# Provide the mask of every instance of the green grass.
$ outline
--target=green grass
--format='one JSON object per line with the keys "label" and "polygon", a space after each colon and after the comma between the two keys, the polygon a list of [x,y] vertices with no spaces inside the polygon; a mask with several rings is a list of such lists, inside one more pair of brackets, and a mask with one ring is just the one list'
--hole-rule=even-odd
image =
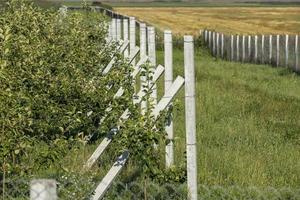
{"label": "green grass", "polygon": [[[300,183],[300,93],[300,77],[286,69],[280,68],[272,68],[268,66],[236,63],[217,60],[208,55],[206,50],[201,49],[196,52],[196,66],[197,121],[198,163],[199,183],[207,185],[217,185],[228,186],[232,185],[266,187],[264,186],[279,187],[299,187]],[[183,89],[177,97],[176,109],[174,119],[176,162],[177,164],[184,161],[185,140],[184,95]],[[183,75],[183,57],[182,50],[174,50],[174,75]],[[158,63],[163,63],[163,52],[159,51],[158,56]]]}

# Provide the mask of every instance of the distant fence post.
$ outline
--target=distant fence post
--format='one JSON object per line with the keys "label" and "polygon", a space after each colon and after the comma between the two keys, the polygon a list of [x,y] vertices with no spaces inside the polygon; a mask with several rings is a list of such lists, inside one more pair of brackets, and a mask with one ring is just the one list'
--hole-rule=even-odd
{"label": "distant fence post", "polygon": [[[123,21],[123,40],[126,41],[124,42],[129,41],[128,28],[128,19],[124,18]],[[124,52],[124,57],[127,58],[129,57],[129,54],[128,47],[127,47]]]}
{"label": "distant fence post", "polygon": [[120,41],[121,39],[121,31],[122,33],[121,26],[121,19],[118,18],[117,21],[117,41]]}
{"label": "distant fence post", "polygon": [[289,36],[290,35],[286,34],[285,39],[285,66],[288,67],[289,52],[289,45],[288,47],[289,43],[288,45],[289,40]]}
{"label": "distant fence post", "polygon": [[31,181],[30,192],[30,200],[57,200],[57,194],[56,189],[57,189],[55,180],[45,179],[37,179]]}
{"label": "distant fence post", "polygon": [[213,32],[212,38],[213,44],[212,55],[215,56],[216,43],[215,40],[215,32]]}
{"label": "distant fence post", "polygon": [[248,51],[249,63],[251,60],[251,37],[249,34],[248,39]]}
{"label": "distant fence post", "polygon": [[242,62],[245,62],[245,35],[243,35],[242,38]]}
{"label": "distant fence post", "polygon": [[231,50],[231,61],[235,60],[234,59],[233,45],[233,35],[231,35],[231,44],[230,42],[231,46],[230,44]]}
{"label": "distant fence post", "polygon": [[299,71],[298,60],[298,35],[296,35],[295,38],[295,71],[299,72],[297,71]]}
{"label": "distant fence post", "polygon": [[110,21],[108,25],[108,37],[109,41],[112,40],[112,21]]}
{"label": "distant fence post", "polygon": [[236,38],[236,53],[237,51],[236,56],[237,56],[236,60],[239,61],[239,35],[237,35]]}
{"label": "distant fence post", "polygon": [[206,45],[207,43],[207,38],[208,40],[207,33],[208,33],[206,29],[205,32],[205,36],[204,34],[205,39],[204,37],[205,41]]}
{"label": "distant fence post", "polygon": [[[165,82],[164,86],[165,94],[167,94],[167,92],[171,86],[173,82],[173,51],[172,36],[172,32],[168,30],[167,30],[165,31],[164,32],[164,56],[165,76]],[[174,163],[173,134],[173,127],[172,112],[168,117],[168,121],[166,126],[167,138],[169,141],[167,145],[166,146],[166,167],[171,167]]]}
{"label": "distant fence post", "polygon": [[257,63],[258,53],[258,37],[256,34],[254,38],[255,38],[255,63]]}
{"label": "distant fence post", "polygon": [[[147,43],[146,24],[144,23],[140,23],[140,59],[143,59],[147,54]],[[141,75],[140,78],[141,87],[142,89],[146,89],[146,77]],[[146,112],[147,108],[147,101],[142,101],[141,104],[141,111],[143,115]]]}
{"label": "distant fence post", "polygon": [[116,19],[114,18],[112,18],[112,38],[115,42],[117,39],[117,34]]}
{"label": "distant fence post", "polygon": [[221,56],[224,60],[224,35],[222,32],[221,41]]}
{"label": "distant fence post", "polygon": [[[151,26],[152,27],[148,27],[148,52],[149,60],[153,67],[153,72],[155,71],[156,65],[156,52],[155,35],[155,28]],[[158,104],[157,103],[157,89],[156,84],[155,82],[152,88],[152,92],[151,95],[153,102],[154,105]]]}
{"label": "distant fence post", "polygon": [[208,36],[208,45],[210,51],[211,49],[211,31],[209,31]]}
{"label": "distant fence post", "polygon": [[278,68],[279,64],[280,51],[279,47],[280,49],[280,37],[281,36],[277,35],[276,42],[276,47],[277,45],[276,52],[276,65]]}
{"label": "distant fence post", "polygon": [[195,78],[194,55],[194,45],[192,36],[184,36],[184,60],[185,82],[185,111],[186,117],[185,115],[186,121],[186,143],[187,147],[186,151],[187,157],[187,181],[189,197],[188,199],[193,200],[198,200],[197,194],[198,196],[197,187],[197,158],[196,135],[196,114],[195,112],[196,108],[195,103]]}
{"label": "distant fence post", "polygon": [[219,57],[219,34],[217,31],[216,40],[216,56]]}
{"label": "distant fence post", "polygon": [[261,59],[261,63],[264,64],[264,59],[265,51],[264,47],[265,49],[264,45],[265,46],[264,44],[265,40],[264,42],[265,38],[263,34],[261,37],[262,44],[261,45],[261,52],[262,50],[261,55],[262,53]]}
{"label": "distant fence post", "polygon": [[272,44],[273,44],[272,41],[272,35],[270,35],[269,38],[269,63],[272,64],[272,49],[273,51]]}
{"label": "distant fence post", "polygon": [[[135,19],[134,17],[130,17],[130,23],[129,21],[130,25],[130,55],[135,51],[136,45],[136,26]],[[132,64],[135,65],[135,60],[134,61],[133,59]]]}

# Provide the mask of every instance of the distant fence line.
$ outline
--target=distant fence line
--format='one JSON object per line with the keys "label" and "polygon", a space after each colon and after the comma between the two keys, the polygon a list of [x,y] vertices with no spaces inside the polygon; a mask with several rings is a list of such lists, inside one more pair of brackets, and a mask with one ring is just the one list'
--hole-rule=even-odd
{"label": "distant fence line", "polygon": [[209,49],[211,53],[214,57],[221,58],[230,61],[242,62],[246,63],[267,64],[278,67],[286,67],[291,69],[296,72],[300,72],[299,61],[300,52],[299,51],[299,35],[229,35],[209,30],[205,30],[202,32],[202,36],[206,45]]}

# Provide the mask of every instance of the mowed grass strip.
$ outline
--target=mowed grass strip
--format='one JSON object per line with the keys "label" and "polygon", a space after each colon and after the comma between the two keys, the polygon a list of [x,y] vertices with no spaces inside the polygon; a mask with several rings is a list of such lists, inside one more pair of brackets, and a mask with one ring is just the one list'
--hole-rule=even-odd
{"label": "mowed grass strip", "polygon": [[[234,63],[217,60],[208,55],[207,50],[197,49],[195,62],[196,68],[197,122],[198,162],[199,183],[206,185],[217,185],[228,186],[232,185],[264,187],[270,186],[275,187],[299,187],[300,183],[300,93],[300,77],[286,69],[268,67],[270,66]],[[178,95],[175,105],[174,126],[175,134],[176,164],[184,162],[185,140],[184,93],[183,89]],[[174,75],[184,75],[182,50],[174,50]],[[158,56],[158,63],[163,63],[163,52],[159,51]],[[161,79],[159,93],[162,94],[163,88]]]}
{"label": "mowed grass strip", "polygon": [[261,7],[188,7],[149,7],[145,8],[127,7],[116,7],[116,11],[130,16],[134,16],[155,26],[162,30],[167,29],[171,29],[176,34],[198,34],[200,29],[208,29],[215,30],[220,32],[238,34],[299,34],[300,30],[300,7],[273,7],[269,8]]}

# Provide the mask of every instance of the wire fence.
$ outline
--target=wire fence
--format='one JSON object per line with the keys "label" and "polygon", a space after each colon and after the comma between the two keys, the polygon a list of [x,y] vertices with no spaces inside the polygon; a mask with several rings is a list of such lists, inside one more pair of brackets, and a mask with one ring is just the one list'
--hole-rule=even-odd
{"label": "wire fence", "polygon": [[[43,180],[33,180],[25,179],[23,180],[6,180],[5,182],[1,181],[1,199],[4,200],[41,200],[47,194],[47,199],[51,199],[48,197],[54,195],[57,199],[65,200],[78,199],[83,200],[91,199],[92,194],[91,190],[86,190],[86,187],[92,183],[82,180],[79,182],[73,182],[69,180],[58,180],[60,181],[41,179]],[[213,200],[244,200],[248,199],[257,200],[300,200],[300,188],[293,188],[285,187],[281,188],[267,187],[258,187],[250,186],[246,187],[238,186],[210,186],[201,184],[203,185],[198,185],[198,195],[200,199]],[[138,200],[142,199],[153,200],[182,200],[187,199],[187,195],[186,184],[162,184],[151,182],[138,181],[125,183],[126,182],[116,181],[111,187],[103,199],[126,200],[130,200],[134,199]],[[37,188],[37,183],[45,182],[45,180],[49,186],[44,187],[40,184]]]}
{"label": "wire fence", "polygon": [[293,71],[300,72],[299,59],[300,55],[299,46],[300,44],[298,35],[227,35],[225,34],[207,30],[204,30],[202,35],[205,43],[208,48],[213,56],[224,59],[230,61],[249,63],[262,64],[269,64],[273,66],[280,67],[286,67],[292,69]]}

